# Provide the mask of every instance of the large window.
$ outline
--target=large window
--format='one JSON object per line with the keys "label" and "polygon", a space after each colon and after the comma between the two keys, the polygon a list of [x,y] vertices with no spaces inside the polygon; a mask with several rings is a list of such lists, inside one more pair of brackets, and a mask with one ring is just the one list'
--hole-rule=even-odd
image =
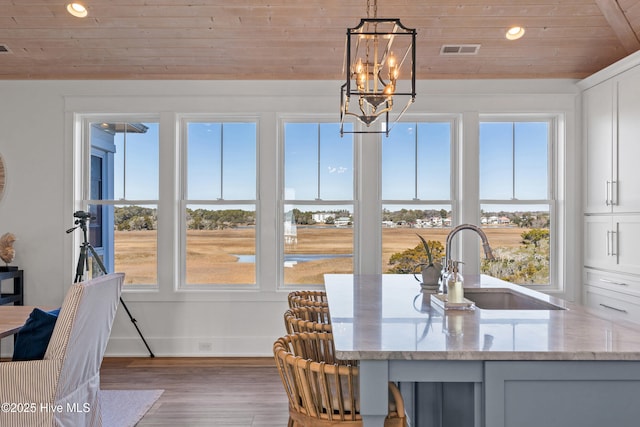
{"label": "large window", "polygon": [[[175,177],[181,195],[180,213],[176,221],[183,231],[180,249],[172,253],[178,254],[178,269],[182,274],[180,283],[191,285],[256,285],[256,168],[257,126],[255,122],[226,122],[183,120],[181,149]],[[127,284],[146,285],[158,283],[158,242],[160,191],[160,125],[156,122],[148,122],[88,120],[90,148],[85,200],[92,218],[89,224],[89,239],[108,271],[125,272]],[[170,200],[171,191],[164,190],[165,207]],[[175,229],[169,220],[164,229]],[[98,264],[91,262],[91,268],[95,270]],[[165,245],[166,253],[173,252]]]}
{"label": "large window", "polygon": [[221,122],[184,120],[184,145],[186,182],[183,188],[184,240],[184,266],[187,285],[221,285],[256,284],[256,170],[257,126],[255,122]]}
{"label": "large window", "polygon": [[484,121],[480,123],[480,192],[481,224],[490,241],[496,260],[482,262],[482,272],[519,284],[551,284],[551,265],[554,237],[552,233],[555,207],[552,182],[553,120],[537,121]]}
{"label": "large window", "polygon": [[353,137],[349,135],[340,138],[339,123],[308,123],[286,122],[284,126],[284,156],[283,225],[282,230],[284,277],[284,285],[322,284],[324,273],[353,273],[354,174]]}
{"label": "large window", "polygon": [[[154,122],[143,122],[90,121],[88,125],[90,146],[88,200],[85,200],[92,218],[89,224],[89,240],[102,260],[108,272],[126,272],[126,284],[148,285],[157,283],[157,207],[159,195],[159,124]],[[98,274],[95,260],[91,264],[92,274]]]}
{"label": "large window", "polygon": [[423,237],[434,250],[435,261],[440,262],[440,258],[443,253],[445,240],[452,224],[452,152],[453,146],[452,121],[399,123],[394,126],[388,138],[382,138],[382,259],[382,273],[407,273],[415,271],[417,264],[426,262],[426,254],[417,234]]}
{"label": "large window", "polygon": [[[489,262],[480,257],[482,272],[517,283],[531,285],[553,284],[562,272],[556,261],[563,242],[555,193],[556,118],[548,116],[422,116],[396,124],[388,136],[340,134],[338,123],[290,115],[278,123],[259,125],[259,117],[166,113],[156,116],[82,116],[82,143],[74,153],[83,160],[77,171],[76,206],[92,213],[87,236],[109,271],[124,271],[129,289],[158,287],[161,299],[184,286],[183,298],[196,298],[190,291],[279,289],[322,285],[326,273],[409,273],[426,260],[419,236],[431,243],[436,263],[442,259],[447,234],[461,222],[476,222],[484,228],[497,260]],[[467,263],[478,239],[472,236],[456,246]],[[464,143],[457,129],[478,131],[465,133]],[[478,272],[477,267],[467,264],[464,271]],[[213,292],[210,298],[218,298],[221,292]]]}

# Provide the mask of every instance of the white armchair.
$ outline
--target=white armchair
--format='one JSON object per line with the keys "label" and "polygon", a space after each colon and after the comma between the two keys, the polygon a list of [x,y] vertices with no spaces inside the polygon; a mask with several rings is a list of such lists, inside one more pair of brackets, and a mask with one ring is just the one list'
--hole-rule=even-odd
{"label": "white armchair", "polygon": [[67,292],[43,360],[8,362],[0,363],[0,402],[14,404],[16,412],[0,411],[0,425],[4,427],[45,426],[65,427],[102,426],[101,411],[99,398],[100,378],[100,368],[120,298],[124,274],[115,273],[72,285]]}

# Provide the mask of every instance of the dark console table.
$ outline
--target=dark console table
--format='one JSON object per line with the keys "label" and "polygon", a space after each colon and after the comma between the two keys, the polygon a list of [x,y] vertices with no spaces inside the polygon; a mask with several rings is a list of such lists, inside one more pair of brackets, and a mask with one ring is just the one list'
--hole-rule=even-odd
{"label": "dark console table", "polygon": [[8,269],[4,267],[0,269],[0,281],[13,279],[13,287],[12,292],[5,292],[0,289],[0,305],[12,304],[15,305],[23,305],[24,301],[23,299],[24,295],[23,293],[24,281],[24,274],[23,270],[13,269]]}

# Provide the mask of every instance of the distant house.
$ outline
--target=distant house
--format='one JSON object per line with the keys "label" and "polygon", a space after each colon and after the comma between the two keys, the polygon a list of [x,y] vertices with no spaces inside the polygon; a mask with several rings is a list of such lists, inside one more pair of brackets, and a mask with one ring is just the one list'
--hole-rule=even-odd
{"label": "distant house", "polygon": [[430,227],[429,221],[428,220],[420,219],[416,219],[415,223],[415,227],[418,228],[425,228]]}
{"label": "distant house", "polygon": [[323,212],[319,212],[317,213],[313,213],[312,216],[313,221],[320,223],[325,223],[328,218],[332,218],[335,217],[335,213]]}
{"label": "distant house", "polygon": [[508,217],[504,216],[498,217],[499,216],[494,216],[486,217],[482,216],[484,217],[481,217],[481,224],[484,225],[508,225],[512,222],[511,221]]}
{"label": "distant house", "polygon": [[432,227],[442,227],[443,221],[442,217],[438,216],[434,216],[430,218],[430,223]]}
{"label": "distant house", "polygon": [[347,217],[340,217],[336,219],[334,223],[336,227],[347,227],[352,225],[352,221],[351,218]]}

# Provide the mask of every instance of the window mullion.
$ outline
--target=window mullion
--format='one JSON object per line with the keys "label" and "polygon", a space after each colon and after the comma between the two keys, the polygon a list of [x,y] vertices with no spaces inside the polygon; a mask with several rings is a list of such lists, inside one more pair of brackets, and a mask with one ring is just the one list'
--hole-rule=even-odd
{"label": "window mullion", "polygon": [[127,199],[126,191],[127,187],[126,179],[127,173],[127,122],[124,123],[123,138],[123,200]]}
{"label": "window mullion", "polygon": [[321,177],[321,173],[320,169],[321,165],[321,143],[320,122],[317,125],[317,141],[316,139],[317,147],[317,191],[316,200],[321,200],[320,193],[321,195],[320,181]]}
{"label": "window mullion", "polygon": [[224,200],[224,188],[223,184],[224,176],[223,171],[224,173],[224,122],[220,127],[220,200]]}
{"label": "window mullion", "polygon": [[414,153],[414,200],[418,200],[418,126],[415,122]]}
{"label": "window mullion", "polygon": [[515,122],[512,122],[512,178],[512,200],[516,200],[515,188],[516,188],[516,154],[515,131]]}

